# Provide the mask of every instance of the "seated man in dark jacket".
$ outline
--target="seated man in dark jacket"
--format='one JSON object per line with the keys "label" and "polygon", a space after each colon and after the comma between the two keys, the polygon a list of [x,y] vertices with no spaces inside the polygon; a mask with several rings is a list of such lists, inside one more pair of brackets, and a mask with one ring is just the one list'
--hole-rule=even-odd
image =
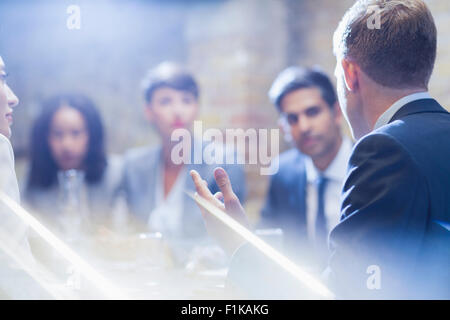
{"label": "seated man in dark jacket", "polygon": [[269,93],[270,98],[280,112],[280,120],[287,141],[294,144],[294,148],[283,153],[277,158],[279,170],[271,177],[265,205],[261,213],[259,228],[281,228],[283,232],[283,248],[291,256],[315,269],[321,270],[326,266],[327,252],[327,234],[338,224],[340,217],[340,197],[352,144],[350,140],[342,135],[340,126],[342,117],[333,85],[328,76],[317,68],[290,67],[282,71],[275,80]]}

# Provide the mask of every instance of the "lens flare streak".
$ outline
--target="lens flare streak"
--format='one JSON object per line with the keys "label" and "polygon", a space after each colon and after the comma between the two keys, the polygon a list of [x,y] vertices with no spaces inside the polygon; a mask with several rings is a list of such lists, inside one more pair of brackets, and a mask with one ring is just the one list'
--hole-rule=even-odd
{"label": "lens flare streak", "polygon": [[193,194],[189,192],[185,192],[203,208],[222,222],[263,253],[263,254],[276,263],[293,276],[304,285],[325,299],[334,299],[334,295],[324,284],[301,268],[279,252],[258,237],[246,228],[229,216],[224,212],[197,194],[198,193]]}
{"label": "lens flare streak", "polygon": [[127,299],[120,289],[99,273],[62,241],[44,226],[35,218],[17,203],[4,193],[0,191],[0,201],[2,202],[28,226],[38,234],[49,244],[63,257],[73,265],[87,280],[92,282],[101,293],[108,299]]}

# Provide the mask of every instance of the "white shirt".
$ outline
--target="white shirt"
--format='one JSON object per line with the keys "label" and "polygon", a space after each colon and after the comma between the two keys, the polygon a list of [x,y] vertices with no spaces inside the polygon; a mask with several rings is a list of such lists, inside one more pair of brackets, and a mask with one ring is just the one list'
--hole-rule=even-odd
{"label": "white shirt", "polygon": [[[27,267],[33,269],[35,262],[30,250],[27,235],[28,228],[16,214],[0,201],[0,240],[2,243],[0,247],[7,247],[10,252],[5,252],[0,248],[0,299],[5,298],[1,294],[6,293],[9,298],[16,299],[30,299],[49,298],[31,277],[21,269],[10,255],[12,253],[23,260]],[[0,191],[8,196],[18,204],[20,200],[19,195],[19,190],[14,165],[14,154],[9,139],[0,134]]]}
{"label": "white shirt", "polygon": [[[17,203],[20,203],[19,190],[15,171],[13,150],[9,140],[0,133],[0,191],[4,193]],[[27,233],[27,227],[21,220],[2,203],[0,203],[0,232],[4,232],[8,234],[8,238],[14,241],[18,245],[28,246],[28,243],[26,239]]]}
{"label": "white shirt", "polygon": [[375,130],[389,123],[389,122],[398,110],[405,105],[409,103],[417,100],[426,99],[430,99],[432,98],[428,92],[418,92],[420,93],[415,93],[404,97],[395,102],[392,106],[387,109],[378,119],[375,124],[374,129]]}
{"label": "white shirt", "polygon": [[19,203],[20,202],[19,191],[16,175],[15,173],[14,158],[13,150],[10,141],[4,135],[0,134],[0,190],[4,192],[15,201]]}
{"label": "white shirt", "polygon": [[183,191],[185,186],[187,175],[187,170],[183,167],[179,173],[175,182],[166,198],[164,200],[164,171],[161,163],[158,170],[159,174],[156,180],[155,194],[156,204],[155,208],[151,213],[149,217],[148,224],[150,230],[160,232],[165,236],[175,236],[180,235],[182,229],[181,223],[183,208],[183,200],[184,196]]}
{"label": "white shirt", "polygon": [[[348,163],[352,148],[352,144],[350,140],[344,137],[339,150],[336,156],[322,175],[329,179],[325,189],[324,200],[325,217],[327,226],[327,232],[331,231],[340,221],[341,194],[343,185],[346,175]],[[307,157],[305,163],[306,169],[307,191],[307,213],[306,217],[307,221],[307,230],[308,238],[313,242],[315,238],[315,224],[317,213],[317,206],[318,198],[316,181],[320,173],[318,169],[314,165],[311,158]]]}

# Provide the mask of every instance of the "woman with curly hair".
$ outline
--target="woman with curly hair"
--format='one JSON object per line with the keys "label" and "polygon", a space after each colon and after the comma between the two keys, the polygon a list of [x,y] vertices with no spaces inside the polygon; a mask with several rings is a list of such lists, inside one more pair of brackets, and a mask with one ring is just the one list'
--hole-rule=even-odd
{"label": "woman with curly hair", "polygon": [[[60,229],[64,232],[69,232],[80,224],[84,227],[108,222],[115,195],[120,178],[121,164],[120,159],[113,157],[107,158],[104,145],[104,131],[100,114],[92,101],[83,95],[75,94],[63,94],[52,97],[44,103],[41,113],[35,121],[32,131],[31,141],[30,168],[25,190],[25,199],[27,206],[43,218],[45,222]],[[76,220],[67,220],[68,216]]]}

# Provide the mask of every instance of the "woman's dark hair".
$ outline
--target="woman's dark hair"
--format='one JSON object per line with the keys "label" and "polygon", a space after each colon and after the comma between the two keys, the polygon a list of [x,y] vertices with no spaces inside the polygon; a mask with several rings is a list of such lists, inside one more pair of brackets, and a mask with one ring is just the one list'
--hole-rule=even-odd
{"label": "woman's dark hair", "polygon": [[142,82],[142,86],[145,100],[148,104],[152,100],[152,96],[157,89],[164,87],[168,87],[177,90],[190,92],[197,100],[199,96],[199,91],[198,86],[192,74],[179,65],[171,62],[163,62],[154,68],[149,70]]}
{"label": "woman's dark hair", "polygon": [[78,94],[63,94],[52,97],[43,104],[42,112],[35,121],[32,130],[30,149],[30,158],[31,163],[28,182],[27,189],[35,187],[42,188],[48,188],[57,182],[57,177],[58,167],[51,153],[48,141],[50,126],[53,116],[62,106],[68,106],[75,109],[81,113],[86,123],[89,137],[87,154],[84,161],[85,178],[88,184],[93,184],[101,180],[106,167],[107,163],[104,147],[104,133],[103,126],[99,112],[92,101],[85,96]]}

